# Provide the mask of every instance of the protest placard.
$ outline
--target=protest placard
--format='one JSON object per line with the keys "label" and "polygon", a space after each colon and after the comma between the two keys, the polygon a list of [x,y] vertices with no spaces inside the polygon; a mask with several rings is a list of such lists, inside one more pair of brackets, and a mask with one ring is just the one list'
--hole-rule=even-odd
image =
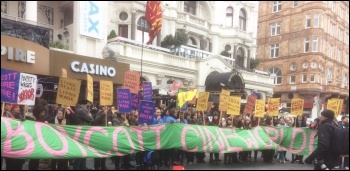
{"label": "protest placard", "polygon": [[230,96],[229,99],[227,111],[227,114],[232,115],[240,115],[241,99],[241,97],[237,96]]}
{"label": "protest placard", "polygon": [[202,111],[207,110],[208,106],[208,104],[209,92],[199,92],[198,94],[198,98],[196,108],[197,111]]}
{"label": "protest placard", "polygon": [[107,105],[112,105],[113,103],[113,85],[112,81],[110,81],[100,80],[100,105],[104,106]]}
{"label": "protest placard", "polygon": [[56,103],[59,104],[67,105],[71,106],[75,106],[77,103],[80,91],[81,81],[79,80],[68,78],[66,78],[60,77],[59,84],[57,92]]}
{"label": "protest placard", "polygon": [[1,68],[1,102],[12,103],[17,103],[18,99],[17,100],[18,94],[19,83],[20,77],[20,72],[18,72]]}
{"label": "protest placard", "polygon": [[67,70],[64,68],[62,68],[62,77],[67,78]]}
{"label": "protest placard", "polygon": [[143,82],[143,97],[145,101],[152,101],[153,92],[152,91],[152,83],[150,82]]}
{"label": "protest placard", "polygon": [[341,103],[340,99],[335,99],[335,98],[333,99],[328,99],[327,104],[327,109],[332,110],[334,112],[335,116],[339,115],[338,111],[339,113],[340,101]]}
{"label": "protest placard", "polygon": [[269,98],[268,101],[268,114],[271,116],[278,116],[279,112],[279,107],[280,103],[279,105],[280,99],[278,98]]}
{"label": "protest placard", "polygon": [[221,93],[220,94],[219,107],[219,111],[226,111],[228,106],[228,102],[230,95],[230,91],[222,89]]}
{"label": "protest placard", "polygon": [[291,112],[289,112],[293,115],[303,115],[304,101],[304,99],[293,98],[291,102]]}
{"label": "protest placard", "polygon": [[258,117],[262,117],[260,118],[264,117],[265,111],[265,101],[263,100],[255,100],[255,115],[253,116]]}
{"label": "protest placard", "polygon": [[124,89],[118,88],[117,90],[118,106],[118,111],[121,113],[127,113],[131,112],[132,108],[131,99],[130,89]]}
{"label": "protest placard", "polygon": [[138,122],[139,124],[143,124],[145,123],[149,125],[153,124],[153,119],[155,108],[155,103],[151,101],[147,101],[141,100],[140,103],[140,108]]}
{"label": "protest placard", "polygon": [[248,98],[248,99],[245,106],[243,113],[248,114],[252,114],[253,110],[255,106],[255,102],[257,98],[257,97],[253,95],[249,95]]}
{"label": "protest placard", "polygon": [[33,105],[35,104],[35,100],[37,83],[37,76],[35,75],[24,73],[20,73],[20,77],[18,91],[18,100],[17,104],[28,105]]}
{"label": "protest placard", "polygon": [[87,76],[87,100],[91,102],[93,102],[93,93],[94,95],[93,88],[93,79],[88,73]]}
{"label": "protest placard", "polygon": [[132,102],[131,103],[133,111],[134,110],[140,109],[139,108],[139,98],[138,94],[131,93],[131,98]]}
{"label": "protest placard", "polygon": [[127,71],[126,73],[125,71],[124,84],[124,88],[129,88],[131,93],[138,93],[139,89],[140,80],[140,76],[139,72],[135,71]]}

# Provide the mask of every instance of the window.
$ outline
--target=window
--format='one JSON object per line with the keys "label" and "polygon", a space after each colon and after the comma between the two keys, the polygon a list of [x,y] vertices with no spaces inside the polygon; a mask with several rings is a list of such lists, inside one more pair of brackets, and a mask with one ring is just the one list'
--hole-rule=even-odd
{"label": "window", "polygon": [[228,7],[226,10],[226,26],[229,27],[233,27],[233,8],[232,7]]}
{"label": "window", "polygon": [[332,60],[333,58],[333,45],[330,45],[329,50],[329,56]]}
{"label": "window", "polygon": [[127,13],[123,11],[123,13],[122,11],[119,15],[119,19],[122,21],[124,21],[128,19],[128,14]]}
{"label": "window", "polygon": [[307,52],[309,52],[309,38],[305,38],[304,46],[304,50],[305,54]]}
{"label": "window", "polygon": [[281,11],[281,1],[273,1],[273,12],[277,12]]}
{"label": "window", "polygon": [[279,53],[279,44],[272,44],[271,47],[271,53],[270,57],[273,58],[274,58],[278,57]]}
{"label": "window", "polygon": [[327,68],[326,73],[326,85],[330,85],[328,84],[332,83],[332,69],[331,68]]}
{"label": "window", "polygon": [[298,5],[298,1],[293,1],[293,7],[297,7]]}
{"label": "window", "polygon": [[277,84],[281,84],[282,80],[282,71],[277,67],[274,67],[270,68],[267,72],[272,76],[276,78],[274,78],[274,82],[275,86]]}
{"label": "window", "polygon": [[317,52],[318,50],[318,37],[314,37],[313,39],[313,43],[312,52]]}
{"label": "window", "polygon": [[319,21],[320,15],[318,14],[314,14],[314,27],[317,28],[319,27]]}
{"label": "window", "polygon": [[321,74],[318,78],[318,84],[319,82],[322,86],[323,80],[323,78]]}
{"label": "window", "polygon": [[340,8],[339,14],[340,18],[342,18],[343,20],[344,16],[344,9],[342,8]]}
{"label": "window", "polygon": [[306,83],[307,81],[307,74],[302,74],[302,83]]}
{"label": "window", "polygon": [[341,29],[339,29],[339,40],[342,41],[343,41],[343,30]]}
{"label": "window", "polygon": [[346,33],[346,44],[349,45],[349,35],[350,34]]}
{"label": "window", "polygon": [[330,28],[330,35],[333,36],[334,36],[334,32],[335,26],[333,23],[331,23]]}
{"label": "window", "polygon": [[231,46],[230,45],[226,45],[225,47],[225,51],[229,52],[231,50]]}
{"label": "window", "polygon": [[295,84],[295,76],[290,76],[290,84]]}
{"label": "window", "polygon": [[279,35],[280,33],[280,24],[278,23],[273,23],[271,26],[271,36]]}
{"label": "window", "polygon": [[196,15],[196,1],[184,1],[184,12],[190,13],[191,14]]}
{"label": "window", "polygon": [[118,28],[118,35],[125,38],[128,38],[128,25],[124,25],[120,24]]}
{"label": "window", "polygon": [[336,2],[334,1],[333,0],[332,11],[333,12],[335,13],[336,11]]}
{"label": "window", "polygon": [[305,28],[310,28],[311,22],[311,16],[312,15],[308,14],[306,16],[306,23]]}
{"label": "window", "polygon": [[343,73],[342,78],[342,86],[340,87],[344,88],[348,86],[348,77],[346,73]]}
{"label": "window", "polygon": [[338,59],[337,57],[339,63],[340,61],[341,63],[342,51],[341,49],[340,49],[338,49]]}
{"label": "window", "polygon": [[344,62],[346,66],[349,66],[349,55],[350,54],[346,53],[346,57],[344,58]]}
{"label": "window", "polygon": [[246,13],[244,9],[240,9],[239,16],[239,23],[240,29],[246,31],[246,19],[247,21],[246,17]]}
{"label": "window", "polygon": [[310,77],[310,82],[315,82],[316,78],[315,80],[315,74],[311,74]]}

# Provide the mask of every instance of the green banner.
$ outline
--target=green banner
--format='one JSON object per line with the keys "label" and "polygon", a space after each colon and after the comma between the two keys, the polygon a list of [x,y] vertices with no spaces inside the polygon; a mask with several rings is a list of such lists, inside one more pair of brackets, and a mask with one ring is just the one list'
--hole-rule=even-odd
{"label": "green banner", "polygon": [[141,151],[146,151],[175,148],[193,152],[219,152],[221,153],[268,149],[287,150],[294,154],[309,155],[317,146],[317,141],[315,138],[316,131],[305,128],[284,128],[262,127],[256,127],[250,130],[238,129],[220,128],[213,126],[201,126],[178,123],[172,123],[142,127],[123,127],[73,126],[65,126],[51,125],[27,120],[22,121],[1,117],[1,152],[3,157],[10,157],[31,159],[36,158],[92,158],[116,156],[121,156]]}

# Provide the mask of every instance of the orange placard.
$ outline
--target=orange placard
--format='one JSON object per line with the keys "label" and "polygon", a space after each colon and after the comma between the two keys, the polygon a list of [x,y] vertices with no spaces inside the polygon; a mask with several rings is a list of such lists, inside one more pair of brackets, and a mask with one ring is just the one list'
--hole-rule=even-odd
{"label": "orange placard", "polygon": [[248,98],[248,99],[245,106],[244,111],[243,113],[248,114],[250,114],[251,115],[255,106],[255,102],[257,97],[253,95],[249,95]]}
{"label": "orange placard", "polygon": [[289,112],[293,115],[303,115],[304,101],[304,99],[301,99],[293,98],[291,104],[291,112]]}
{"label": "orange placard", "polygon": [[129,88],[131,93],[133,93],[137,94],[139,92],[140,76],[139,72],[133,71],[127,71],[126,73],[125,71],[124,84],[124,88]]}
{"label": "orange placard", "polygon": [[278,116],[279,112],[279,105],[280,99],[278,98],[269,98],[268,101],[268,114],[271,116]]}

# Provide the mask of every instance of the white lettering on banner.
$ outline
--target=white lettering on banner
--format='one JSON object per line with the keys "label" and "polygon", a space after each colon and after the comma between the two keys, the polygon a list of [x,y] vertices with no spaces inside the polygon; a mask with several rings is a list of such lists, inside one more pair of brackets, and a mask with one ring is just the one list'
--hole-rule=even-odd
{"label": "white lettering on banner", "polygon": [[78,72],[92,74],[104,76],[114,77],[116,75],[116,71],[115,68],[111,67],[104,66],[100,65],[90,64],[89,65],[86,63],[81,63],[81,66],[79,61],[73,61],[71,64],[71,68],[74,72]]}
{"label": "white lettering on banner", "polygon": [[[19,48],[13,49],[15,48],[11,47],[6,48],[5,46],[1,45],[1,55],[7,55],[8,60],[22,61],[20,62],[22,62],[34,64],[35,62],[35,52],[33,51],[28,50],[24,50]],[[14,49],[15,51],[15,57],[14,54]]]}

